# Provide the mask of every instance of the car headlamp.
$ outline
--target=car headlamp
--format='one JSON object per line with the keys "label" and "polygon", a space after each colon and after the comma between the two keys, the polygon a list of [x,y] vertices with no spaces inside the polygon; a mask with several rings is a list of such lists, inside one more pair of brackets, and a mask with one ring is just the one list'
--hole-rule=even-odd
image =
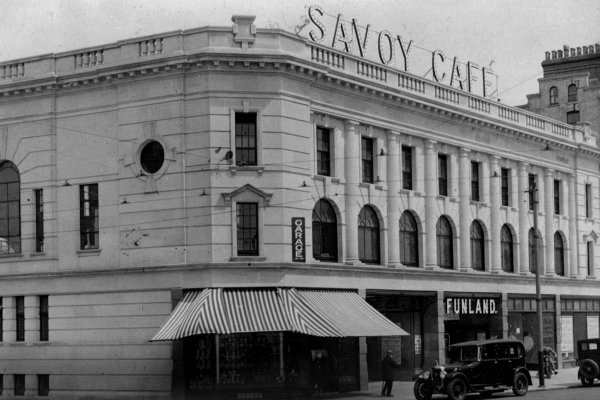
{"label": "car headlamp", "polygon": [[443,379],[444,379],[447,374],[444,368],[445,367],[441,367],[440,374],[440,378]]}
{"label": "car headlamp", "polygon": [[429,371],[427,371],[423,373],[423,378],[425,379],[429,379]]}

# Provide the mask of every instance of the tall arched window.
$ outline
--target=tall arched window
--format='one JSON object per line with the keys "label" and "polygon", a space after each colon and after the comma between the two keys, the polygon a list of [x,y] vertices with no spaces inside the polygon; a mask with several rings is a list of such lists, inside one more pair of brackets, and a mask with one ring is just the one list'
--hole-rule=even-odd
{"label": "tall arched window", "polygon": [[560,276],[565,276],[564,261],[564,245],[563,241],[562,236],[559,232],[556,232],[554,236],[554,253],[555,273]]}
{"label": "tall arched window", "polygon": [[514,268],[513,259],[514,261],[513,252],[513,236],[509,226],[505,224],[501,229],[501,256],[502,270],[506,272],[514,272]]}
{"label": "tall arched window", "polygon": [[[529,268],[530,272],[535,273],[536,267],[540,262],[541,258],[541,252],[543,251],[542,246],[542,242],[541,235],[538,229],[537,234],[538,238],[537,245],[537,250],[536,252],[534,229],[530,227],[529,234]],[[537,254],[537,260],[535,259]]]}
{"label": "tall arched window", "polygon": [[438,263],[441,268],[453,269],[453,256],[452,233],[451,224],[445,216],[441,216],[436,224],[437,246],[437,251]]}
{"label": "tall arched window", "polygon": [[568,102],[576,102],[577,100],[577,86],[574,84],[570,84],[568,87]]}
{"label": "tall arched window", "polygon": [[558,88],[554,86],[552,88],[551,86],[549,93],[550,105],[553,105],[558,104]]}
{"label": "tall arched window", "polygon": [[416,267],[419,265],[418,246],[418,228],[416,220],[409,211],[404,211],[400,218],[399,225],[400,249],[400,260],[403,265]]}
{"label": "tall arched window", "polygon": [[484,235],[483,229],[481,225],[478,221],[474,221],[471,225],[470,231],[471,251],[471,258],[472,268],[475,270],[483,271],[485,268]]}
{"label": "tall arched window", "polygon": [[20,180],[19,173],[15,165],[9,161],[5,161],[0,166],[0,254],[21,253],[20,210]]}
{"label": "tall arched window", "polygon": [[337,248],[337,220],[335,212],[332,206],[327,200],[321,199],[316,204],[312,213],[312,225],[313,239],[312,243],[313,251],[313,258],[318,260],[327,261],[338,261]]}
{"label": "tall arched window", "polygon": [[359,258],[363,263],[377,264],[380,262],[379,239],[379,220],[373,208],[369,206],[364,206],[359,213],[358,224]]}

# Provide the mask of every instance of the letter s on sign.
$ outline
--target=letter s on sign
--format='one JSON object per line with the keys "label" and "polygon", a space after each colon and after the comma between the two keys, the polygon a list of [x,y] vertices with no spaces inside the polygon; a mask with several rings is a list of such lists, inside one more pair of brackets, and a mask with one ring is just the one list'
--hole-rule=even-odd
{"label": "letter s on sign", "polygon": [[309,31],[309,36],[313,41],[318,42],[322,42],[325,36],[325,27],[321,22],[317,20],[316,13],[318,13],[323,17],[324,13],[321,7],[317,5],[309,6],[309,18],[316,26],[319,30],[321,32],[317,35],[314,30]]}

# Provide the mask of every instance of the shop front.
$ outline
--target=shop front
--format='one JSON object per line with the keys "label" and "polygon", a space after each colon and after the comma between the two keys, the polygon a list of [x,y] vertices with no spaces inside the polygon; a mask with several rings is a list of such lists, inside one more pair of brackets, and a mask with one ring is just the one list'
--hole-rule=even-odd
{"label": "shop front", "polygon": [[587,298],[561,297],[560,332],[560,353],[562,361],[561,367],[566,368],[576,366],[576,344],[578,340],[600,337],[600,299],[596,298]]}
{"label": "shop front", "polygon": [[500,294],[493,294],[477,295],[479,294],[466,295],[463,293],[446,293],[444,300],[444,337],[446,349],[449,345],[466,341],[487,339],[502,338],[502,303]]}
{"label": "shop front", "polygon": [[[264,289],[211,289],[189,290],[152,340],[182,340],[184,377],[187,397],[224,398],[280,398],[297,394],[310,394],[318,381],[324,392],[360,390],[360,365],[359,336],[389,336],[406,335],[404,331],[375,310],[353,291],[305,290],[286,288]],[[315,358],[319,358],[320,370],[315,369]]]}

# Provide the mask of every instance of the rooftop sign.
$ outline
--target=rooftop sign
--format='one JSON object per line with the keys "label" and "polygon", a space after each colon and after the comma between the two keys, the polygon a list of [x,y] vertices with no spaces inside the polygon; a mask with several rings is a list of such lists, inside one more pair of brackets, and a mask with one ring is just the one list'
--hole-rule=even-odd
{"label": "rooftop sign", "polygon": [[327,14],[319,5],[308,6],[308,26],[300,30],[299,35],[314,42],[323,44],[332,48],[411,73],[448,85],[454,88],[493,99],[497,99],[497,76],[490,67],[482,67],[470,61],[464,63],[459,61],[458,57],[448,57],[441,50],[429,51],[416,46],[412,40],[404,40],[400,34],[394,34],[386,30],[378,32],[371,29],[371,25],[361,26],[355,18],[350,21],[345,20],[341,13],[336,16]]}

